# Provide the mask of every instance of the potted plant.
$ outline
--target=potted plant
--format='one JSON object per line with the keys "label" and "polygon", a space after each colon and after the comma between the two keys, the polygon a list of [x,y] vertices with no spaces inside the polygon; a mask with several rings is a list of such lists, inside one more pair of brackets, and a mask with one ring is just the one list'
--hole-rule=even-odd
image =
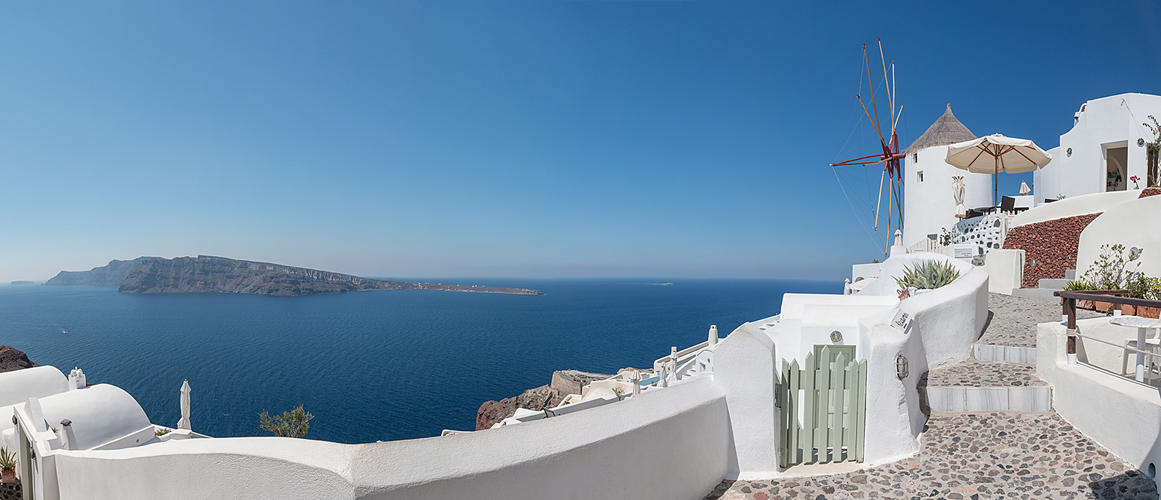
{"label": "potted plant", "polygon": [[14,484],[16,480],[15,470],[16,466],[16,454],[8,452],[7,448],[0,448],[0,483],[5,484]]}

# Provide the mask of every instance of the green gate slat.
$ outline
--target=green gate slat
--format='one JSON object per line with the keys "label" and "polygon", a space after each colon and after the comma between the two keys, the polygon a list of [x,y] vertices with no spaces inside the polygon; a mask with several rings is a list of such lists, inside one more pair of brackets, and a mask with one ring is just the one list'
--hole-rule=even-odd
{"label": "green gate slat", "polygon": [[832,411],[833,417],[830,423],[830,436],[829,441],[832,448],[832,456],[831,461],[839,461],[841,453],[841,433],[843,425],[842,417],[843,413],[842,402],[844,401],[846,357],[840,352],[832,366],[832,400],[833,398]]}
{"label": "green gate slat", "polygon": [[796,359],[792,364],[789,371],[791,379],[791,386],[793,389],[790,393],[792,402],[790,406],[791,410],[788,414],[789,423],[788,432],[790,443],[789,451],[790,455],[788,459],[792,462],[797,463],[797,454],[799,438],[798,408],[800,407],[800,401],[799,390],[801,375],[801,371]]}
{"label": "green gate slat", "polygon": [[803,390],[803,394],[800,405],[804,410],[804,416],[800,430],[798,447],[803,453],[802,462],[808,462],[813,461],[811,457],[815,443],[815,406],[816,397],[815,393],[816,357],[811,353],[807,355],[800,381]]}
{"label": "green gate slat", "polygon": [[859,365],[859,383],[860,390],[858,396],[858,402],[855,409],[857,420],[855,427],[856,432],[855,445],[856,451],[854,455],[855,459],[859,462],[863,462],[864,454],[865,424],[866,396],[867,374],[867,360],[862,360]]}
{"label": "green gate slat", "polygon": [[790,441],[788,437],[789,428],[787,417],[790,407],[789,399],[786,396],[791,386],[789,374],[789,367],[787,361],[783,358],[780,373],[781,386],[777,386],[775,397],[777,406],[782,409],[779,415],[779,445],[778,450],[779,462],[779,466],[784,468],[788,466],[788,450],[790,446]]}
{"label": "green gate slat", "polygon": [[857,397],[856,393],[861,386],[858,383],[858,362],[855,360],[851,360],[844,369],[846,374],[848,388],[844,404],[845,412],[843,431],[843,444],[847,449],[847,460],[851,459],[854,455],[855,422],[855,405],[857,401]]}
{"label": "green gate slat", "polygon": [[818,451],[818,461],[822,461],[826,453],[829,435],[827,431],[830,411],[829,404],[831,392],[830,350],[828,345],[822,349],[820,358],[816,360],[818,367],[819,380],[817,386],[817,403],[816,420],[814,425],[815,439],[815,447]]}

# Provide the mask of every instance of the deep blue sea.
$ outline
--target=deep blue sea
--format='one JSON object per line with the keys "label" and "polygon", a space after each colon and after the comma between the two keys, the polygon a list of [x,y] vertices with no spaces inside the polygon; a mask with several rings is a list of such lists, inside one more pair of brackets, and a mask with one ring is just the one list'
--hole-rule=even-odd
{"label": "deep blue sea", "polygon": [[0,285],[0,343],[21,349],[36,363],[56,366],[66,373],[75,366],[84,369],[89,383],[110,383],[132,393],[154,423],[174,426],[179,418],[179,395],[183,378],[190,382],[193,430],[217,437],[266,435],[258,427],[259,412],[280,413],[302,403],[314,416],[307,438],[353,443],[437,436],[442,429],[472,430],[480,403],[517,395],[524,390],[549,383],[553,370],[570,369],[610,373],[627,366],[650,367],[653,360],[668,354],[670,346],[682,348],[704,341],[710,324],[717,324],[722,338],[740,324],[778,313],[783,292],[841,293],[842,282],[775,280],[673,280],[671,287],[648,284],[672,280],[539,280],[464,279],[431,281],[529,288],[545,291],[545,296],[529,296],[408,290],[297,297],[202,294],[147,295],[119,294],[114,287]]}

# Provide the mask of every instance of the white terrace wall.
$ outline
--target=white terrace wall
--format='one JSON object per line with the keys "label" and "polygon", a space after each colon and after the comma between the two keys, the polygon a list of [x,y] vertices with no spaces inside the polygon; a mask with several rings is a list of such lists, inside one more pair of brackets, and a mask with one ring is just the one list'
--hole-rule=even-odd
{"label": "white terrace wall", "polygon": [[242,438],[176,441],[114,451],[60,451],[53,453],[61,499],[122,500],[128,498],[366,499],[527,498],[619,498],[660,499],[701,498],[726,475],[730,435],[724,394],[709,376],[699,376],[661,390],[647,392],[622,402],[541,421],[479,432],[424,439],[355,445],[277,438]]}
{"label": "white terrace wall", "polygon": [[[1142,470],[1148,470],[1150,465],[1161,466],[1161,399],[1158,389],[1083,363],[1068,367],[1066,360],[1067,328],[1059,323],[1042,323],[1038,325],[1036,366],[1038,376],[1053,386],[1053,407],[1063,418],[1097,443]],[[1094,330],[1102,323],[1107,324],[1110,318],[1097,318],[1077,322],[1082,333]],[[1160,488],[1161,482],[1154,478]]]}
{"label": "white terrace wall", "polygon": [[[1151,277],[1161,277],[1161,196],[1151,196],[1125,202],[1110,208],[1091,222],[1082,232],[1079,242],[1077,260],[1077,275],[1082,275],[1100,256],[1102,244],[1124,244],[1127,250],[1132,247],[1143,249],[1138,270]],[[1140,191],[1131,190],[1130,192],[1139,194]]]}
{"label": "white terrace wall", "polygon": [[[988,274],[974,267],[950,285],[900,301],[898,308],[913,318],[908,331],[903,332],[885,324],[876,324],[871,330],[871,352],[868,358],[868,372],[865,459],[868,464],[878,464],[904,458],[920,450],[919,436],[926,419],[921,412],[917,387],[919,378],[930,369],[965,360],[969,357],[972,343],[979,337],[987,318],[988,292]],[[907,358],[909,375],[900,381],[896,374],[896,358],[900,354]]]}

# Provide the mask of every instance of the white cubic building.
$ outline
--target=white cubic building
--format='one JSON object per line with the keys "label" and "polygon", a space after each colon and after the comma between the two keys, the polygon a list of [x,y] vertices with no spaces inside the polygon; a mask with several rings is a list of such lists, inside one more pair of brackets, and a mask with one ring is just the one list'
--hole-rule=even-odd
{"label": "white cubic building", "polygon": [[1161,96],[1135,93],[1127,93],[1086,101],[1075,114],[1072,128],[1060,136],[1060,145],[1048,151],[1053,158],[1049,164],[1035,172],[1033,191],[1038,205],[1050,200],[1101,192],[1122,191],[1135,188],[1130,177],[1139,176],[1138,186],[1143,189],[1161,182],[1155,178],[1151,179],[1147,169],[1147,144],[1156,138],[1144,123],[1152,124],[1151,115],[1161,120]]}

